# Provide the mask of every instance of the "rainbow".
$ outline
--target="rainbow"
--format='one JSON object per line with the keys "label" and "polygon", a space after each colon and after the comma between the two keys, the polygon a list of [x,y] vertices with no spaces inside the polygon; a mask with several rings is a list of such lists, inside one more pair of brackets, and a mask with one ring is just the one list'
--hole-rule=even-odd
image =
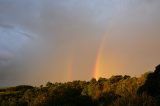
{"label": "rainbow", "polygon": [[72,80],[73,67],[73,60],[72,59],[68,61],[67,68],[67,80],[70,81]]}
{"label": "rainbow", "polygon": [[104,49],[106,38],[106,36],[103,36],[101,41],[96,55],[96,59],[93,71],[93,77],[97,79],[101,76],[101,70],[103,69],[100,69],[104,67],[101,65],[103,65],[105,61],[104,60]]}
{"label": "rainbow", "polygon": [[68,54],[69,54],[67,58],[66,65],[66,71],[67,69],[66,73],[67,71],[66,76],[68,81],[71,81],[73,77],[73,72],[74,58],[74,53],[72,47],[70,51]]}
{"label": "rainbow", "polygon": [[[96,54],[95,63],[93,64],[92,77],[97,79],[102,76],[103,73],[106,68],[105,54],[106,55],[105,53],[104,55],[105,51],[104,52],[105,48],[106,36],[103,36],[98,47],[97,53]],[[66,63],[67,63],[66,65],[67,71],[66,76],[68,81],[71,81],[73,78],[73,74],[74,58],[74,53],[72,48],[71,51],[69,53]]]}

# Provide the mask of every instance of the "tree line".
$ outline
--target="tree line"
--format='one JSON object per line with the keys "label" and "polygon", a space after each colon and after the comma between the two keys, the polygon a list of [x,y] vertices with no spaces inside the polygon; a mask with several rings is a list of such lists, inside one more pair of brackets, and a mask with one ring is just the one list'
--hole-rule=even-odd
{"label": "tree line", "polygon": [[116,75],[109,78],[99,78],[97,81],[94,77],[89,81],[82,81],[78,80],[70,82],[60,83],[55,83],[47,82],[45,86],[34,87],[29,85],[22,85],[13,87],[5,88],[1,88],[0,91],[0,106],[158,106],[160,103],[160,65],[158,65],[155,70],[154,72],[148,72],[144,74],[137,78],[138,77],[131,77],[127,75],[121,76],[123,75]]}

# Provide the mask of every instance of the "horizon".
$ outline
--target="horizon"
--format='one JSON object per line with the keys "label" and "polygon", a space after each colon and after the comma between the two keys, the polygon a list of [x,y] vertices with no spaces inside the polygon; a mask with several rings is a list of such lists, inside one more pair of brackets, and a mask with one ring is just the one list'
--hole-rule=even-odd
{"label": "horizon", "polygon": [[76,80],[85,80],[89,81],[92,77],[98,79],[99,77],[108,78],[114,75],[128,75],[138,77],[144,73],[149,71],[153,71],[155,66],[160,63],[160,41],[159,43],[160,35],[160,16],[159,12],[160,6],[160,1],[152,0],[124,0],[123,2],[120,0],[100,0],[102,1],[94,0],[53,0],[55,1],[31,0],[0,0],[0,68],[0,87],[7,86],[11,86],[24,84],[37,85],[42,85],[47,82],[66,82]]}

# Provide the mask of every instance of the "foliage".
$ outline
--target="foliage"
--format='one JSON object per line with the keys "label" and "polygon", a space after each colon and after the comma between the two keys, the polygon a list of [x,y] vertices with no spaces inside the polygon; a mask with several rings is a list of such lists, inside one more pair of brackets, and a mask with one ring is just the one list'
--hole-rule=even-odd
{"label": "foliage", "polygon": [[119,98],[115,101],[114,102],[111,106],[157,106],[156,103],[155,99],[152,97],[145,94],[141,95],[135,95],[137,94],[130,96],[124,96],[120,98]]}
{"label": "foliage", "polygon": [[47,82],[46,86],[34,87],[26,85],[21,85],[19,86],[0,89],[0,106],[158,106],[158,104],[160,104],[160,66],[157,66],[155,71],[153,72],[149,72],[142,75],[142,76],[138,78],[135,77],[131,77],[127,75],[121,76],[123,75],[117,75],[107,79],[105,78],[99,78],[97,81],[94,77],[89,81],[75,81],[63,83],[55,83]]}

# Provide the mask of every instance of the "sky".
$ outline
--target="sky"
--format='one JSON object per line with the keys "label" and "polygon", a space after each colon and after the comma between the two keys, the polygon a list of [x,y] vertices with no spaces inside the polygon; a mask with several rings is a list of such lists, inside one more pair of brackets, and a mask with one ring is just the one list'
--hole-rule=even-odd
{"label": "sky", "polygon": [[155,66],[160,63],[160,41],[159,43],[160,35],[160,1],[158,0],[83,0],[13,0],[0,0],[0,86],[8,86],[22,84],[28,84],[37,85],[44,84],[49,81],[54,82],[63,82],[75,80],[89,80],[92,78],[106,77],[107,78],[113,75],[124,75],[139,76],[148,71],[153,71]]}

